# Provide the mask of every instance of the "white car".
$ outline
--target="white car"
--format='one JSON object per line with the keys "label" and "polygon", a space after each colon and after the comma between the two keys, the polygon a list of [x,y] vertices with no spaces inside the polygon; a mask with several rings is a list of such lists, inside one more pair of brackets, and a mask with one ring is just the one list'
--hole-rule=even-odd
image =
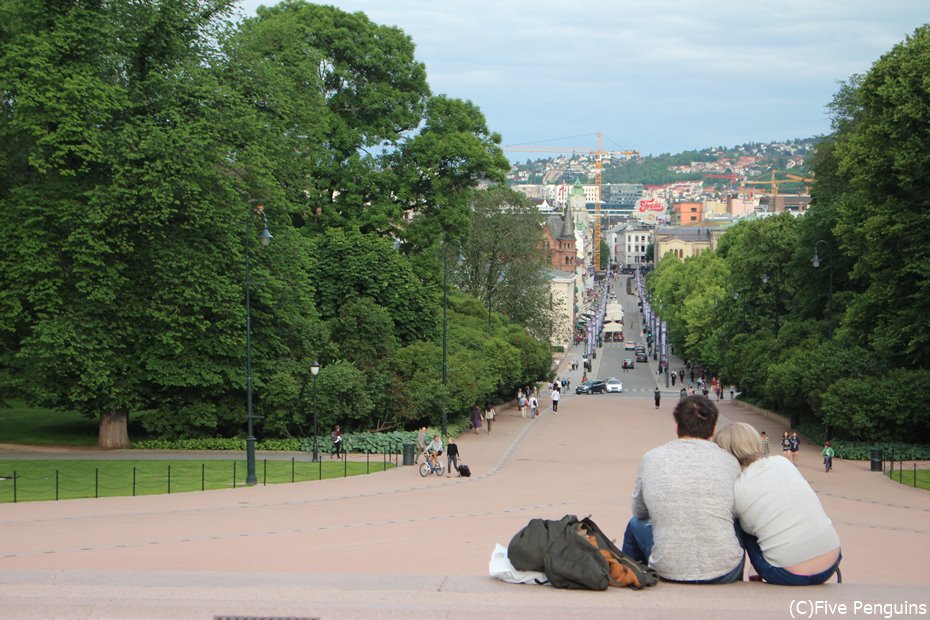
{"label": "white car", "polygon": [[606,389],[607,393],[623,393],[623,384],[619,379],[611,377],[606,380]]}
{"label": "white car", "polygon": [[636,346],[636,345],[635,341],[633,341],[627,340],[625,343],[625,347],[624,345],[625,350],[635,350]]}

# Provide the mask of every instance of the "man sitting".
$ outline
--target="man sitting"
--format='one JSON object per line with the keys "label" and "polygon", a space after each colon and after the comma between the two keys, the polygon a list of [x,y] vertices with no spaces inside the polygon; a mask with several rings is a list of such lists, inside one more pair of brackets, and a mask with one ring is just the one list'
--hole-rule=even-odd
{"label": "man sitting", "polygon": [[633,518],[629,521],[624,537],[623,551],[636,560],[648,563],[664,580],[691,583],[728,583],[742,579],[744,555],[736,534],[733,512],[734,500],[734,483],[741,471],[738,461],[712,442],[718,413],[712,401],[702,396],[689,396],[679,401],[674,410],[678,439],[651,450],[644,455],[640,463],[632,499]]}

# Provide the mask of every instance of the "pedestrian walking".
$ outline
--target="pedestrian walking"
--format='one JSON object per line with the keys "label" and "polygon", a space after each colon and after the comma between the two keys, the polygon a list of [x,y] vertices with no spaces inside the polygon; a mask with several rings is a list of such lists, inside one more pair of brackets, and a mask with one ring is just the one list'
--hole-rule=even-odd
{"label": "pedestrian walking", "polygon": [[792,463],[798,466],[799,454],[800,439],[797,432],[792,432],[791,436],[789,439],[789,447],[791,458]]}
{"label": "pedestrian walking", "polygon": [[539,417],[540,413],[539,412],[539,406],[537,397],[534,395],[529,398],[529,403],[531,418]]}
{"label": "pedestrian walking", "polygon": [[558,406],[560,399],[561,394],[558,388],[553,390],[551,395],[552,403],[553,414],[558,414]]}
{"label": "pedestrian walking", "polygon": [[781,443],[784,457],[790,459],[790,441],[789,432],[785,431],[782,436]]}
{"label": "pedestrian walking", "polygon": [[762,451],[762,457],[769,457],[769,439],[765,431],[762,431],[760,434]]}
{"label": "pedestrian walking", "polygon": [[655,408],[659,410],[661,398],[661,392],[658,386],[656,386],[654,392],[654,396]]}
{"label": "pedestrian walking", "polygon": [[688,395],[686,388],[682,386],[679,392],[680,398],[680,400],[684,400]]}
{"label": "pedestrian walking", "polygon": [[528,402],[528,400],[521,390],[518,393],[518,407],[522,418],[525,419]]}
{"label": "pedestrian walking", "polygon": [[472,408],[472,414],[471,423],[474,430],[475,434],[479,434],[482,424],[483,416],[480,408],[477,405]]}
{"label": "pedestrian walking", "polygon": [[490,435],[493,420],[496,416],[496,412],[494,408],[488,403],[486,403],[485,408],[485,420],[487,424],[487,431]]}
{"label": "pedestrian walking", "polygon": [[426,426],[422,426],[417,436],[418,453],[415,456],[415,465],[418,461],[419,454],[425,454],[427,446],[426,443]]}

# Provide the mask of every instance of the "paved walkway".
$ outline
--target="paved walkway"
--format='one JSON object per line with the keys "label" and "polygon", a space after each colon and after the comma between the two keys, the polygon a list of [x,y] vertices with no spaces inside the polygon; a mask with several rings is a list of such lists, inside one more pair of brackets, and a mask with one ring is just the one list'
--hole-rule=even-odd
{"label": "paved walkway", "polygon": [[[833,473],[824,473],[814,449],[802,450],[800,468],[820,496],[843,541],[843,583],[801,589],[746,582],[724,586],[687,586],[663,583],[646,591],[582,592],[506,584],[486,577],[488,560],[495,543],[505,544],[530,518],[590,515],[609,535],[619,538],[630,515],[629,498],[639,458],[647,449],[674,438],[673,398],[666,397],[657,412],[650,396],[565,394],[558,415],[551,415],[547,392],[540,400],[547,413],[537,420],[524,420],[512,409],[502,409],[491,434],[466,434],[457,440],[473,478],[421,478],[413,466],[374,475],[317,482],[162,496],[0,505],[0,618],[213,618],[217,616],[317,618],[739,618],[840,617],[839,611],[805,614],[805,604],[846,605],[850,617],[856,603],[930,604],[930,579],[926,571],[930,537],[930,493],[901,486],[869,470],[869,463],[836,461]],[[725,400],[719,407],[725,419],[747,421],[776,438],[787,424]],[[857,617],[883,617],[858,610]],[[561,362],[567,371],[570,354]]]}

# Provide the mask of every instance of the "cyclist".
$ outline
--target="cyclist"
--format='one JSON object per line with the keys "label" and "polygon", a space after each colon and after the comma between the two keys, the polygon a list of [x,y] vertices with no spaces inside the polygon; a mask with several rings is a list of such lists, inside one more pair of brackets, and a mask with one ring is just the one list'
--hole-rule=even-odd
{"label": "cyclist", "polygon": [[831,443],[827,441],[824,446],[822,450],[822,454],[824,462],[825,471],[829,473],[832,469],[832,461],[835,454],[835,450],[831,447]]}
{"label": "cyclist", "polygon": [[430,466],[434,470],[438,465],[438,457],[442,455],[443,451],[443,445],[438,434],[436,434],[430,443],[426,446],[426,452],[429,458]]}

